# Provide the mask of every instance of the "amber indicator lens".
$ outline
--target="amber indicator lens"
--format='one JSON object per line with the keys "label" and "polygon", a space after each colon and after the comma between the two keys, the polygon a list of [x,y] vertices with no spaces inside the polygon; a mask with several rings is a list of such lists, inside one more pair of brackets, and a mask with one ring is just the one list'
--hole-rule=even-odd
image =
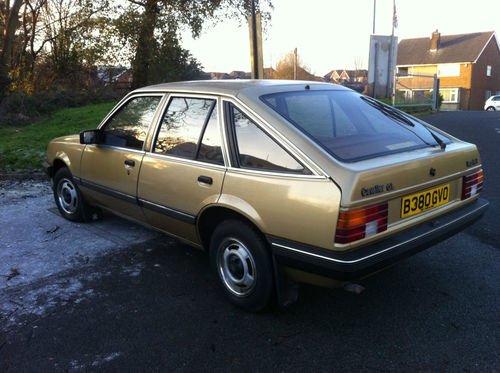
{"label": "amber indicator lens", "polygon": [[463,177],[462,200],[466,199],[481,192],[483,187],[483,169]]}

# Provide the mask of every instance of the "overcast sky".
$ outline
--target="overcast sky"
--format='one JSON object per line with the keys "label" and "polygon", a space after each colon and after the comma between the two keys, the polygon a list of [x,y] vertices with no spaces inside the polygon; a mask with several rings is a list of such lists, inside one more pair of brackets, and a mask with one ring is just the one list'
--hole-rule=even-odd
{"label": "overcast sky", "polygon": [[[321,76],[333,69],[353,68],[355,59],[361,59],[363,67],[367,68],[369,39],[373,26],[373,0],[272,0],[275,6],[270,23],[267,28],[263,44],[265,67],[275,66],[278,60],[296,47],[304,63],[311,68],[312,72]],[[417,37],[429,37],[434,30],[438,29],[442,35],[488,31],[500,31],[500,0],[421,0],[417,1],[403,0],[396,0],[398,26],[395,30],[395,35],[401,39]],[[250,71],[250,56],[248,27],[246,23],[239,27],[237,21],[227,21],[214,27],[206,27],[200,38],[193,40],[188,31],[183,34],[183,46],[187,49],[202,63],[205,71],[229,72],[235,70]],[[377,0],[376,19],[376,34],[390,35],[392,22],[392,0]]]}

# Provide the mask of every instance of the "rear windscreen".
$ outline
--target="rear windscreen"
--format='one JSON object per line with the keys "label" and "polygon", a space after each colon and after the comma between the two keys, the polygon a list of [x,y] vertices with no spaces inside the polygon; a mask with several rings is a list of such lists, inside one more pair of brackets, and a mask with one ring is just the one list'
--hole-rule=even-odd
{"label": "rear windscreen", "polygon": [[436,136],[445,143],[449,143],[450,139],[428,128],[416,119],[368,97],[364,96],[352,91],[327,91],[313,91],[283,92],[261,96],[261,100],[325,149],[335,157],[343,161],[351,162],[399,152],[437,145]]}

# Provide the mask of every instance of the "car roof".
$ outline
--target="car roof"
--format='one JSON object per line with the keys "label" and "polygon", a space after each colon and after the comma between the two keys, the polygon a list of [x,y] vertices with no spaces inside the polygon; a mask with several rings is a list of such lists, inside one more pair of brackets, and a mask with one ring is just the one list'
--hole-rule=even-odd
{"label": "car roof", "polygon": [[251,80],[236,79],[232,80],[208,80],[188,81],[158,84],[137,89],[132,93],[151,92],[179,91],[186,92],[207,93],[237,96],[241,93],[252,96],[275,92],[306,89],[317,90],[349,90],[346,88],[335,84],[309,81],[287,80],[277,80],[255,79]]}

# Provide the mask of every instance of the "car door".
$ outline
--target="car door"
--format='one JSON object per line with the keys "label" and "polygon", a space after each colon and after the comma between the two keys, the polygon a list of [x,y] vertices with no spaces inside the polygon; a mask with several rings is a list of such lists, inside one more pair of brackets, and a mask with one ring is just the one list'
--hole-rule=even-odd
{"label": "car door", "polygon": [[493,100],[493,104],[496,110],[500,110],[500,96],[496,96],[491,100]]}
{"label": "car door", "polygon": [[147,95],[143,94],[131,97],[118,107],[100,127],[100,142],[96,145],[87,145],[84,150],[81,161],[81,185],[84,192],[91,202],[142,222],[144,217],[137,201],[137,182],[144,153],[143,148],[163,95]]}
{"label": "car door", "polygon": [[151,149],[144,155],[138,186],[138,198],[149,224],[154,227],[198,244],[197,234],[195,225],[196,217],[203,207],[216,202],[219,198],[226,169],[222,146],[222,141],[218,99],[214,96],[180,95],[171,95],[166,109],[158,126]]}

